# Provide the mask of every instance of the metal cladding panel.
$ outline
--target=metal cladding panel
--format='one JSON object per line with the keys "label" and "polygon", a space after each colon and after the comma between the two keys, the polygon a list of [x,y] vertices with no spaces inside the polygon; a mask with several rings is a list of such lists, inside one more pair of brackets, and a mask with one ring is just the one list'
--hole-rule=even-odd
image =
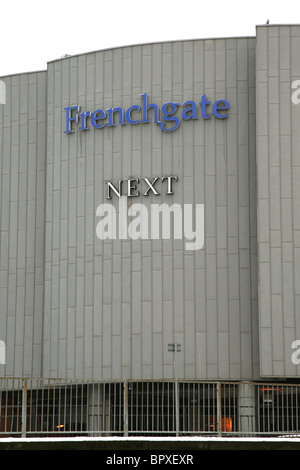
{"label": "metal cladding panel", "polygon": [[4,352],[0,361],[0,376],[41,376],[41,371],[44,259],[44,214],[45,174],[46,110],[46,72],[40,72],[4,77],[1,81],[3,92],[0,107],[0,309],[0,341]]}
{"label": "metal cladding panel", "polygon": [[300,26],[263,26],[257,28],[257,128],[258,214],[259,288],[260,359],[262,376],[289,377],[300,377],[298,353],[300,341],[300,289],[299,280],[300,258],[300,220],[299,213],[300,188],[299,184],[300,172],[300,107],[299,103],[300,73],[299,49],[300,45]]}
{"label": "metal cladding panel", "polygon": [[[256,230],[255,90],[255,39],[220,39],[150,44],[103,51],[71,57],[48,64],[46,205],[45,236],[45,289],[43,376],[151,379],[174,378],[174,353],[168,351],[168,343],[179,343],[182,351],[177,353],[178,377],[188,379],[249,379],[258,377],[257,255]],[[149,212],[153,204],[178,204],[183,210],[186,205],[204,204],[205,221],[204,248],[197,250],[186,250],[186,239],[147,238],[143,239],[100,239],[96,232],[99,221],[96,210],[104,203],[114,206],[117,215],[121,213],[120,200],[114,193],[109,201],[105,197],[108,180],[115,185],[121,180],[149,178],[151,182],[156,176],[159,180],[155,186],[159,196],[150,191],[148,197],[142,195],[125,200],[129,211],[134,204],[142,204]],[[172,132],[163,132],[152,115],[148,124],[105,126],[100,129],[79,130],[79,123],[72,122],[73,133],[66,133],[66,107],[78,105],[81,112],[114,107],[128,108],[141,105],[141,95],[146,93],[149,103],[159,106],[171,101],[181,103],[192,99],[197,105],[198,119],[182,121],[180,126]],[[230,105],[227,119],[202,118],[199,103],[204,94],[212,103],[219,99],[227,99]],[[167,194],[167,181],[162,182],[160,177],[176,175],[179,181],[173,181],[173,195]]]}

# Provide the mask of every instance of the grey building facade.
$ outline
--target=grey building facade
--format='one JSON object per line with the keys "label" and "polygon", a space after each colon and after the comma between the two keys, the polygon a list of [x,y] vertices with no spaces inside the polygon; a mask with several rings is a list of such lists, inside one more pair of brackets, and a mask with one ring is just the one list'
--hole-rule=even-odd
{"label": "grey building facade", "polygon": [[[300,113],[297,90],[300,86],[300,26],[257,26],[257,37],[196,40],[137,45],[66,57],[49,63],[46,71],[2,77],[5,88],[5,98],[0,105],[0,243],[0,338],[2,349],[0,377],[53,377],[116,380],[169,380],[174,378],[174,355],[169,349],[169,344],[181,344],[177,356],[178,378],[186,380],[212,380],[245,381],[298,379],[300,372],[297,350],[300,342],[299,299],[300,239],[299,197]],[[161,217],[158,233],[155,216],[163,206],[167,212]],[[170,230],[163,234],[163,223],[169,215]]]}

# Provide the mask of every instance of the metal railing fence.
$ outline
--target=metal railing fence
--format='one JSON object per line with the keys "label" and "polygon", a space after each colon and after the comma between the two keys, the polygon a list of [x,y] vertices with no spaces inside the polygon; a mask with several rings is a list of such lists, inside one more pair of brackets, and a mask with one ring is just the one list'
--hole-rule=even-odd
{"label": "metal railing fence", "polygon": [[89,380],[12,378],[0,378],[0,437],[46,437],[105,436],[176,436],[180,435],[243,436],[278,436],[283,435],[300,436],[300,385],[296,384],[223,382],[187,381],[116,381],[112,382]]}

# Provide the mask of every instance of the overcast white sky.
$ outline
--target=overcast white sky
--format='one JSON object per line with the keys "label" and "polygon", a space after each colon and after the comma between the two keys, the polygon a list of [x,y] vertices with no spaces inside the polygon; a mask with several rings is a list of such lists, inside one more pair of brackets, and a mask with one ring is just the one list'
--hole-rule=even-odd
{"label": "overcast white sky", "polygon": [[129,0],[51,0],[47,2],[35,0],[1,0],[1,9],[0,38],[1,43],[0,76],[24,72],[46,69],[48,61],[59,58],[66,53],[70,55],[124,45],[171,40],[217,37],[248,36],[256,36],[256,25],[265,24],[268,18],[272,24],[300,24],[300,0],[294,0],[259,0],[238,1],[234,0],[151,0],[147,1]]}

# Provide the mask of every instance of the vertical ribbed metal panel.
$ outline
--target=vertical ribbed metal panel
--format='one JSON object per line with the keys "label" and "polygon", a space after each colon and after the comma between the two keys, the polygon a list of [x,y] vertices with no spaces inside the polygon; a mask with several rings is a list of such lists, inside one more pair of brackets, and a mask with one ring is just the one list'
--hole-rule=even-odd
{"label": "vertical ribbed metal panel", "polygon": [[[258,352],[256,216],[255,110],[255,39],[229,39],[175,42],[128,47],[71,57],[48,64],[48,125],[46,203],[44,359],[42,374],[52,376],[161,379],[173,377],[173,354],[168,351],[168,343],[181,343],[181,351],[178,355],[178,378],[236,379],[258,377]],[[172,198],[162,192],[159,201],[152,196],[135,200],[148,206],[153,202],[205,204],[205,247],[197,252],[186,251],[182,240],[99,240],[96,236],[96,207],[105,202],[105,182],[174,174],[179,177]],[[198,103],[204,93],[212,102],[219,98],[226,98],[230,104],[229,119],[186,121],[173,133],[164,133],[154,124],[109,127],[65,134],[64,107],[77,104],[84,110],[106,109],[117,105],[127,110],[130,105],[141,104],[141,93],[147,93],[150,101],[161,107],[164,102],[193,100]],[[111,203],[118,207],[118,201],[115,197]]]}
{"label": "vertical ribbed metal panel", "polygon": [[257,27],[257,157],[258,179],[258,229],[259,263],[259,291],[261,370],[261,376],[300,376],[300,366],[293,362],[292,355],[296,351],[292,346],[294,341],[300,339],[299,309],[300,305],[299,271],[300,267],[300,224],[299,211],[300,189],[299,185],[300,169],[300,105],[292,103],[292,94],[298,90],[292,88],[292,83],[296,80],[300,80],[300,62],[299,58],[300,26],[270,26]]}
{"label": "vertical ribbed metal panel", "polygon": [[46,72],[4,77],[6,96],[5,104],[0,104],[0,340],[6,343],[6,365],[0,365],[0,376],[26,376],[30,375],[39,376],[41,372],[42,335],[44,264],[44,219],[45,165],[46,111]]}

